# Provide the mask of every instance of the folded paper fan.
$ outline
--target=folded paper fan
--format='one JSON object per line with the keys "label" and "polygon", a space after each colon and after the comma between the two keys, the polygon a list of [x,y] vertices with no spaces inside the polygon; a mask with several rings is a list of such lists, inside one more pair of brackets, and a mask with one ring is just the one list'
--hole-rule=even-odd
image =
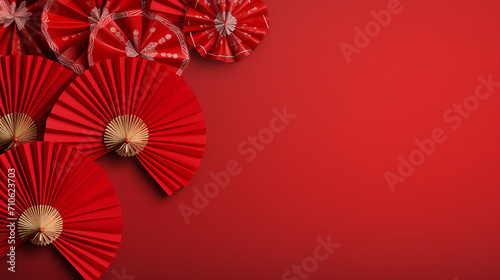
{"label": "folded paper fan", "polygon": [[187,184],[200,164],[206,141],[204,117],[195,95],[181,78],[168,70],[166,65],[139,58],[116,58],[97,63],[74,81],[61,96],[48,119],[45,140],[56,141],[74,145],[84,153],[95,159],[114,150],[121,156],[128,157],[135,156],[156,181],[169,195]]}
{"label": "folded paper fan", "polygon": [[0,0],[0,56],[23,54],[27,54],[43,56],[50,56],[50,50],[47,43],[42,34],[41,29],[41,17],[45,1],[27,0]]}
{"label": "folded paper fan", "polygon": [[[37,246],[45,246],[53,244],[59,251],[77,270],[86,279],[98,279],[114,258],[121,239],[122,215],[113,187],[106,174],[94,161],[80,153],[76,148],[58,143],[44,142],[37,142],[21,145],[0,156],[0,173],[3,178],[0,183],[0,257],[4,257],[10,250],[10,246],[19,246],[28,241]],[[11,232],[15,232],[15,238],[11,238]]]}
{"label": "folded paper fan", "polygon": [[150,6],[150,10],[164,17],[170,21],[175,25],[179,27],[182,27],[186,13],[188,7],[193,0],[152,0]]}
{"label": "folded paper fan", "polygon": [[139,10],[120,12],[112,14],[103,19],[94,28],[91,33],[90,38],[88,57],[90,67],[95,63],[109,58],[120,57],[135,57],[140,56],[148,60],[153,60],[168,65],[170,70],[180,75],[188,65],[189,61],[189,51],[184,38],[182,31],[167,20],[150,12]]}
{"label": "folded paper fan", "polygon": [[138,9],[142,9],[142,2],[134,0],[47,0],[42,17],[42,31],[50,47],[54,52],[58,60],[66,67],[72,69],[75,73],[80,74],[88,68],[87,53],[89,42],[89,37],[92,30],[100,21],[108,15],[116,12],[132,10]]}
{"label": "folded paper fan", "polygon": [[73,81],[75,74],[57,63],[42,57],[23,55],[10,56],[0,57],[0,154],[19,144],[43,140],[43,136],[46,120],[53,106],[64,89],[68,85]]}
{"label": "folded paper fan", "polygon": [[209,0],[201,1],[197,0],[192,2],[186,13],[183,29],[186,35],[189,45],[194,47],[202,56],[210,59],[214,59],[226,62],[233,62],[238,61],[249,55],[255,50],[262,40],[268,29],[268,14],[266,5],[260,0],[231,0],[223,1]]}

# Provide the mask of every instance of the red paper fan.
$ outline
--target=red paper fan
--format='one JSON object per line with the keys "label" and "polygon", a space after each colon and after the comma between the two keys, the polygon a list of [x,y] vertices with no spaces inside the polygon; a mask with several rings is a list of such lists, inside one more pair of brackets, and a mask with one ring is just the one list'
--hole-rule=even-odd
{"label": "red paper fan", "polygon": [[0,57],[0,153],[4,152],[17,144],[43,140],[43,136],[46,120],[53,106],[64,89],[68,85],[73,81],[75,74],[57,63],[42,57],[34,56],[12,56]]}
{"label": "red paper fan", "polygon": [[195,95],[180,77],[169,71],[167,66],[140,58],[118,58],[103,61],[92,67],[74,81],[61,96],[48,119],[45,139],[49,141],[58,141],[74,145],[92,158],[97,158],[113,150],[124,157],[135,156],[160,185],[169,195],[187,184],[199,166],[206,142],[204,117]]}
{"label": "red paper fan", "polygon": [[42,56],[46,56],[50,55],[50,50],[46,41],[43,37],[41,30],[41,17],[45,1],[27,0],[0,0],[0,56],[23,54],[29,54]]}
{"label": "red paper fan", "polygon": [[230,0],[224,1],[206,0],[204,1],[193,1],[188,9],[185,20],[183,29],[185,33],[189,44],[195,48],[202,56],[210,59],[214,59],[226,62],[232,62],[240,60],[249,55],[255,50],[262,40],[268,29],[268,14],[266,5],[260,0]]}
{"label": "red paper fan", "polygon": [[112,14],[103,19],[92,31],[90,39],[88,59],[91,66],[96,62],[115,57],[135,57],[140,56],[148,60],[152,60],[163,63],[170,66],[170,70],[180,75],[188,65],[189,61],[189,52],[182,31],[167,20],[159,16],[152,13],[140,10],[121,12]]}
{"label": "red paper fan", "polygon": [[[98,279],[114,258],[121,239],[122,220],[120,207],[112,185],[104,171],[93,161],[79,152],[76,148],[57,143],[37,142],[18,146],[0,157],[0,173],[2,177],[0,181],[0,258],[10,253],[10,246],[18,246],[27,241],[40,246],[53,244],[85,279]],[[10,239],[11,230],[15,232],[15,239]],[[8,240],[15,240],[15,244],[8,244]],[[12,222],[16,227],[7,227]]]}
{"label": "red paper fan", "polygon": [[142,9],[142,1],[131,0],[47,0],[43,13],[42,20],[42,31],[50,47],[55,53],[59,61],[65,66],[71,69],[77,74],[81,74],[84,70],[88,68],[87,52],[89,41],[89,37],[92,30],[103,18],[112,13],[138,9]]}
{"label": "red paper fan", "polygon": [[150,5],[150,9],[156,13],[157,13],[164,17],[170,21],[175,25],[179,27],[182,27],[186,13],[188,7],[193,0],[152,0]]}

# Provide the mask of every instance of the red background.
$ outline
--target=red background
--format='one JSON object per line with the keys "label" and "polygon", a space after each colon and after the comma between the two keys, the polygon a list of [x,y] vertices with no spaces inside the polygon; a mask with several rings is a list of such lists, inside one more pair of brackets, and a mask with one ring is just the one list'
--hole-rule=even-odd
{"label": "red background", "polygon": [[[393,17],[391,23],[348,63],[339,48],[341,41],[353,44],[355,26],[364,27],[372,18],[369,11],[385,9],[389,0],[341,1],[267,0],[271,21],[271,29],[259,49],[241,62],[229,65],[203,59],[193,53],[192,62],[184,77],[196,93],[206,116],[208,143],[202,164],[190,184],[170,197],[165,197],[160,188],[134,160],[111,155],[98,160],[114,184],[123,210],[123,239],[115,259],[101,279],[112,279],[123,270],[137,279],[281,279],[284,272],[313,254],[318,237],[330,237],[341,246],[310,275],[309,279],[500,279],[500,105],[500,88],[454,131],[443,119],[443,113],[474,93],[480,75],[500,81],[500,2],[493,0],[401,0],[403,11]],[[17,250],[17,273],[8,273],[6,262],[0,264],[0,279],[78,279],[78,274],[52,247],[40,248],[24,245]],[[414,140],[428,138],[435,128],[443,128],[449,138],[403,183],[397,184],[394,193],[383,178],[386,171],[397,172],[399,154],[406,158],[416,147]],[[186,225],[179,209],[181,202],[192,206],[193,190],[212,181],[208,173],[222,171],[230,160],[239,161],[242,173],[231,178],[229,185]],[[297,117],[249,163],[238,151],[238,145],[268,126],[275,108],[281,110],[284,106]]]}

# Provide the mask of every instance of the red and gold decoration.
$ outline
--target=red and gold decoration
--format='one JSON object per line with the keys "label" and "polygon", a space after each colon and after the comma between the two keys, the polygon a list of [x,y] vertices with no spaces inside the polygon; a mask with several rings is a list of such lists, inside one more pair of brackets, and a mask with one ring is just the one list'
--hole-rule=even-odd
{"label": "red and gold decoration", "polygon": [[57,63],[41,57],[35,56],[16,55],[10,56],[0,57],[0,154],[20,144],[43,140],[43,135],[45,128],[45,123],[50,111],[65,87],[71,83],[75,77],[75,74]]}
{"label": "red and gold decoration", "polygon": [[[54,245],[58,250],[76,269],[86,279],[98,279],[114,258],[121,239],[122,216],[119,204],[112,185],[104,171],[93,161],[79,152],[76,148],[64,144],[47,142],[36,142],[21,145],[0,156],[0,175],[7,179],[0,181],[0,257],[4,257],[11,249],[7,241],[11,235],[11,231],[15,228],[15,246],[24,246],[27,241],[36,246],[45,246]],[[15,227],[7,226],[15,222]]]}
{"label": "red and gold decoration", "polygon": [[87,59],[88,55],[89,38],[91,33],[95,26],[101,22],[105,17],[116,12],[142,9],[142,2],[135,0],[107,0],[103,1],[99,0],[47,0],[43,13],[42,20],[42,31],[50,47],[57,57],[60,63],[68,68],[72,69],[75,73],[80,74],[88,68],[89,64]]}
{"label": "red and gold decoration", "polygon": [[106,59],[118,57],[141,57],[145,59],[160,62],[169,66],[169,69],[180,76],[189,64],[189,51],[185,41],[183,32],[169,21],[155,14],[140,10],[134,10],[135,11],[120,12],[109,15],[96,25],[92,31],[90,37],[88,56],[89,66]]}
{"label": "red and gold decoration", "polygon": [[187,184],[199,166],[206,142],[206,133],[204,117],[195,95],[181,78],[169,70],[169,66],[140,58],[117,58],[99,62],[79,77],[66,89],[57,102],[48,120],[45,140],[56,141],[73,145],[94,159],[113,151],[124,157],[136,157],[150,174],[169,195]]}
{"label": "red and gold decoration", "polygon": [[204,1],[192,1],[185,17],[183,29],[190,46],[194,47],[202,56],[211,59],[219,60],[225,62],[233,62],[238,61],[251,54],[258,46],[269,28],[267,6],[260,0],[249,0],[245,1],[237,0],[220,1],[210,0]]}
{"label": "red and gold decoration", "polygon": [[32,118],[25,114],[21,113],[11,113],[7,114],[0,118],[0,147],[2,147],[4,152],[20,144],[34,142],[37,140],[37,127],[35,123]]}
{"label": "red and gold decoration", "polygon": [[139,117],[132,115],[121,115],[110,121],[104,132],[104,140],[105,144],[108,149],[113,149],[121,156],[128,157],[135,156],[145,148],[148,142],[149,134],[148,129],[144,122]]}
{"label": "red and gold decoration", "polygon": [[36,205],[25,210],[19,218],[18,227],[19,234],[22,239],[30,238],[31,243],[41,246],[45,246],[52,243],[61,235],[63,228],[63,221],[61,216],[55,208],[45,205]]}
{"label": "red and gold decoration", "polygon": [[206,144],[205,120],[196,96],[181,76],[190,62],[189,47],[194,48],[204,57],[225,62],[235,62],[251,54],[261,42],[269,27],[266,5],[260,0],[203,0],[0,0],[0,175],[5,179],[0,181],[0,259],[19,246],[54,246],[85,279],[98,279],[113,261],[121,240],[122,214],[114,189],[106,174],[94,160],[109,153],[117,153],[115,157],[135,158],[168,195],[187,185],[200,165]]}

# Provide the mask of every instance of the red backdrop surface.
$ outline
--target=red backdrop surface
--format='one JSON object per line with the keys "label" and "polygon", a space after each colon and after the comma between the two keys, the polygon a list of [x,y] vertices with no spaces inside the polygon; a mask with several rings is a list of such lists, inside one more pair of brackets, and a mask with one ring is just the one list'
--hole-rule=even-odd
{"label": "red backdrop surface", "polygon": [[[387,9],[390,0],[341,1],[267,0],[272,28],[257,51],[239,63],[227,64],[201,59],[195,52],[184,77],[198,96],[207,121],[208,144],[202,164],[190,184],[168,198],[135,160],[111,155],[97,161],[108,173],[119,197],[123,213],[123,238],[117,256],[101,279],[220,279],[302,279],[306,276],[286,272],[298,265],[309,279],[439,279],[500,279],[500,86],[488,97],[475,104],[474,95],[481,75],[500,82],[500,2],[495,0],[402,0],[390,22],[377,33],[376,25],[369,30],[374,36],[367,45],[353,53],[349,64],[339,45],[343,42],[355,46],[356,27],[365,28],[375,18],[369,11]],[[8,273],[5,261],[0,264],[0,279],[71,279],[79,277],[53,247],[38,248],[28,245],[17,249],[17,273]],[[401,156],[419,161],[416,140],[429,139],[437,128],[446,140],[428,153],[410,175],[390,188],[384,175],[387,171],[397,174]],[[197,190],[203,192],[206,185],[213,181],[210,173],[225,170],[227,164],[238,162],[240,173],[231,177],[228,185],[206,201],[193,202]],[[267,129],[276,111],[284,108],[296,117],[270,140]],[[315,267],[313,259],[319,238],[326,239],[341,245]],[[268,143],[252,156],[248,138],[260,134]],[[199,208],[186,220],[180,210],[181,205]],[[464,104],[473,111],[455,112],[454,104]],[[480,94],[489,93],[484,86]]]}

